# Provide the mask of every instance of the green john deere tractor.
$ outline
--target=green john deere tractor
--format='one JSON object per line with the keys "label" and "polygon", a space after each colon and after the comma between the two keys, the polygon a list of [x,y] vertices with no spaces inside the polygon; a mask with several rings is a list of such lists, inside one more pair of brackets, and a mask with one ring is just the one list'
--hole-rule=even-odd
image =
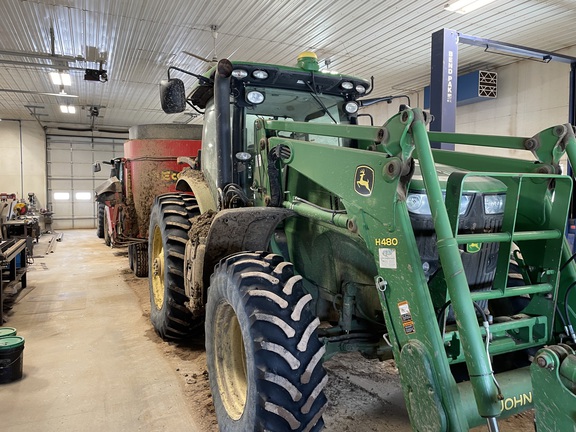
{"label": "green john deere tractor", "polygon": [[[405,106],[381,127],[357,125],[357,115],[373,85],[355,77],[320,73],[314,53],[303,53],[293,67],[222,60],[205,75],[194,75],[199,81],[187,97],[182,80],[170,78],[161,84],[162,108],[169,113],[181,112],[188,104],[204,114],[202,149],[199,158],[180,158],[190,166],[181,172],[175,193],[158,195],[152,208],[149,234],[151,319],[156,331],[166,340],[205,333],[209,377],[219,426],[222,431],[313,431],[322,429],[327,376],[321,364],[337,352],[360,351],[365,357],[396,360],[413,430],[461,432],[486,422],[490,431],[498,430],[497,419],[534,407],[539,431],[572,431],[576,416],[574,332],[570,323],[576,319],[576,267],[564,235],[572,186],[572,178],[561,174],[559,160],[565,154],[576,163],[576,142],[571,125],[554,126],[530,138],[434,133],[426,131],[427,113]],[[430,141],[506,149],[522,150],[533,157],[530,161],[431,149]]]}

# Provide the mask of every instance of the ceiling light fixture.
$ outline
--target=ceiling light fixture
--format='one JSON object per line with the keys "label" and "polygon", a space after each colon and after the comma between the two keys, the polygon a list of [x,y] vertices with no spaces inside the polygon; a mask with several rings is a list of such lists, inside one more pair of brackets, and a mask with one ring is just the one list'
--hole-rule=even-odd
{"label": "ceiling light fixture", "polygon": [[60,109],[62,113],[74,114],[76,113],[76,109],[75,106],[65,105],[60,105]]}
{"label": "ceiling light fixture", "polygon": [[71,84],[71,77],[69,73],[65,72],[50,72],[49,74],[53,84],[57,85],[70,86]]}
{"label": "ceiling light fixture", "polygon": [[495,0],[450,0],[444,7],[445,10],[461,14],[465,14],[487,5]]}
{"label": "ceiling light fixture", "polygon": [[107,70],[102,69],[102,63],[100,69],[86,69],[85,71],[84,80],[87,81],[94,81],[107,82],[108,80]]}
{"label": "ceiling light fixture", "polygon": [[72,95],[64,93],[57,93],[41,92],[22,90],[6,89],[0,88],[0,92],[10,92],[14,93],[31,94],[37,95],[54,96],[61,97],[74,98],[78,98],[78,96],[76,95]]}

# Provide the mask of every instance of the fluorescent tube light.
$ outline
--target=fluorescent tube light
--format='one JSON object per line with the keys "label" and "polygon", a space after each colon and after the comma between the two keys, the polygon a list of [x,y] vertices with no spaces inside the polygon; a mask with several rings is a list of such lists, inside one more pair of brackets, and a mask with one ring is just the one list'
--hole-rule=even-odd
{"label": "fluorescent tube light", "polygon": [[71,84],[71,77],[69,73],[63,72],[50,72],[49,74],[53,84],[58,85],[70,86]]}
{"label": "fluorescent tube light", "polygon": [[462,14],[465,14],[487,5],[495,0],[451,0],[446,4],[444,8],[445,10]]}
{"label": "fluorescent tube light", "polygon": [[64,105],[60,105],[60,109],[62,113],[64,113],[75,114],[76,112],[75,106]]}

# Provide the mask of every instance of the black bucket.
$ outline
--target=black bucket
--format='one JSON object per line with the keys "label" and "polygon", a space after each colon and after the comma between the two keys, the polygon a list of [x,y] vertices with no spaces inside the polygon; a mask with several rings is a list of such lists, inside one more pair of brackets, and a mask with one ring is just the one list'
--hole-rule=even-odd
{"label": "black bucket", "polygon": [[17,336],[0,338],[0,384],[8,383],[22,378],[23,362],[24,338]]}

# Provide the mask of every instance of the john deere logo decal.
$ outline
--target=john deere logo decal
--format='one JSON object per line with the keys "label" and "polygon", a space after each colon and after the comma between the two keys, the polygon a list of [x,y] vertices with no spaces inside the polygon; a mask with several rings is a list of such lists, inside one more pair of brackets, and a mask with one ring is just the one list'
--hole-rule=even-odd
{"label": "john deere logo decal", "polygon": [[370,167],[365,165],[361,165],[356,168],[354,184],[354,189],[359,195],[366,196],[370,196],[372,192],[373,188],[374,176],[374,170]]}
{"label": "john deere logo decal", "polygon": [[470,243],[466,245],[466,252],[471,253],[476,253],[480,251],[482,246],[482,243]]}

